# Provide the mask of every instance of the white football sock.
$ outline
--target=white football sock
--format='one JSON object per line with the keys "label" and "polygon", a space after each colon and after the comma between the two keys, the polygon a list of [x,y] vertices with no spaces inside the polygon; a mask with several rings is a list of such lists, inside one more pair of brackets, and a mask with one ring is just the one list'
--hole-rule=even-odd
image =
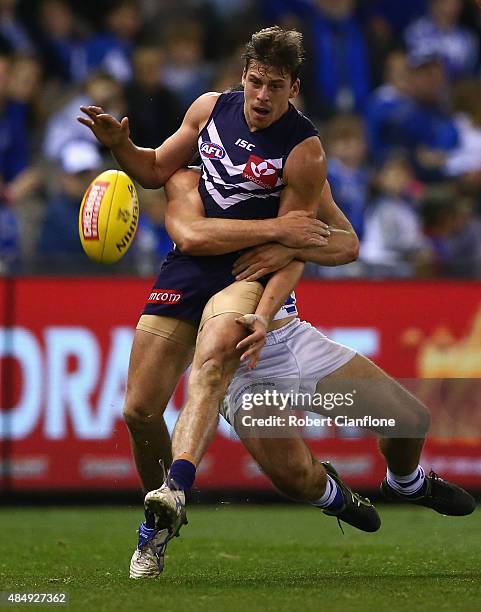
{"label": "white football sock", "polygon": [[327,479],[325,492],[320,499],[309,502],[314,506],[322,508],[326,508],[330,506],[333,502],[335,498],[338,491],[338,487],[336,483],[328,473],[327,475]]}
{"label": "white football sock", "polygon": [[387,472],[387,482],[392,489],[399,493],[406,495],[411,495],[420,490],[424,483],[425,479],[425,473],[422,467],[419,464],[414,472],[408,475],[403,476],[399,476],[391,472],[388,467]]}

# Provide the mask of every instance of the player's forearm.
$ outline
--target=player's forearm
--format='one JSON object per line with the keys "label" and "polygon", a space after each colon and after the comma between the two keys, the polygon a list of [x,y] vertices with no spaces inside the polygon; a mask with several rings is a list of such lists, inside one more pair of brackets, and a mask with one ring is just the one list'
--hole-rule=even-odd
{"label": "player's forearm", "polygon": [[156,157],[154,149],[151,149],[138,147],[129,139],[126,143],[111,150],[113,155],[123,170],[133,179],[139,183],[142,187],[150,189],[160,188],[170,176],[167,175],[163,176],[156,165]]}
{"label": "player's forearm", "polygon": [[275,241],[278,237],[278,233],[276,219],[257,220],[242,220],[211,218],[202,218],[185,222],[180,219],[176,219],[170,216],[166,221],[166,227],[172,239],[179,247],[182,252],[196,256],[221,255],[266,243],[270,241]]}
{"label": "player's forearm", "polygon": [[295,260],[276,272],[269,280],[265,288],[255,313],[266,318],[270,322],[274,316],[282,306],[287,298],[294,289],[302,274],[304,266],[303,262]]}
{"label": "player's forearm", "polygon": [[295,258],[305,262],[309,262],[324,266],[335,266],[350,263],[354,261],[358,258],[359,250],[359,241],[354,231],[350,231],[334,228],[330,228],[330,234],[327,245],[322,247],[307,247],[300,249],[294,249],[295,253]]}

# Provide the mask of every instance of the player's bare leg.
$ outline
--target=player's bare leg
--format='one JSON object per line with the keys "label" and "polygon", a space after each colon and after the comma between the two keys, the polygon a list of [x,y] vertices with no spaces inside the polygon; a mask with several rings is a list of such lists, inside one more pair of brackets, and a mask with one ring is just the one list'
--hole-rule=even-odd
{"label": "player's bare leg", "polygon": [[171,538],[176,535],[185,521],[185,494],[191,487],[194,481],[196,468],[216,432],[218,417],[219,405],[232,378],[239,364],[240,351],[235,349],[238,342],[246,336],[245,328],[234,323],[239,314],[228,313],[219,315],[208,320],[199,334],[188,385],[188,398],[175,427],[172,444],[174,460],[169,471],[166,482],[160,488],[146,493],[145,502],[146,510],[155,513],[157,529],[168,529]]}
{"label": "player's bare leg", "polygon": [[356,400],[353,407],[349,408],[349,416],[359,416],[370,415],[374,418],[392,418],[396,421],[395,432],[398,437],[382,435],[379,440],[379,447],[386,460],[388,469],[386,478],[381,487],[384,494],[389,498],[427,506],[443,514],[454,515],[470,514],[475,509],[475,502],[471,495],[456,485],[443,480],[433,473],[427,477],[419,464],[422,450],[430,423],[429,411],[420,401],[368,359],[360,355],[356,355],[346,364],[319,382],[316,389],[318,393],[331,392],[342,384],[356,386]]}
{"label": "player's bare leg", "polygon": [[[372,532],[380,528],[380,519],[374,507],[368,500],[353,492],[341,479],[330,463],[321,463],[314,458],[309,448],[296,429],[282,426],[254,428],[246,428],[242,423],[243,411],[239,410],[234,418],[235,428],[245,447],[265,474],[279,491],[294,500],[307,502],[321,509],[328,515],[334,516],[363,531]],[[264,418],[272,414],[272,410],[257,406],[249,416],[257,418]]]}
{"label": "player's bare leg", "polygon": [[186,453],[198,464],[215,434],[218,417],[219,404],[223,399],[226,390],[238,366],[241,352],[235,349],[237,343],[246,336],[246,329],[235,322],[239,315],[235,313],[227,313],[212,318],[207,321],[199,335],[189,380],[187,401],[175,426],[172,443],[174,459]]}
{"label": "player's bare leg", "polygon": [[163,472],[158,460],[163,460],[166,469],[170,466],[172,458],[171,442],[163,414],[180,378],[192,359],[193,349],[189,347],[141,330],[136,330],[131,354],[124,411],[124,417],[129,430],[134,458],[144,491],[159,487],[163,480]]}
{"label": "player's bare leg", "polygon": [[376,418],[393,418],[396,422],[396,431],[414,434],[412,438],[397,437],[390,438],[384,437],[380,438],[380,449],[390,470],[400,475],[410,474],[418,465],[430,421],[429,411],[420,401],[366,357],[357,354],[349,362],[319,382],[316,391],[322,393],[336,391],[341,383],[351,387],[355,386],[356,394],[354,405],[349,408],[343,408],[350,417],[369,415]]}
{"label": "player's bare leg", "polygon": [[[180,377],[192,359],[193,348],[141,330],[137,330],[135,336],[130,359],[126,398],[124,408],[124,416],[129,430],[134,458],[144,491],[160,486],[163,481],[164,473],[159,463],[160,458],[168,468],[172,458],[170,437],[163,416],[164,411]],[[158,530],[155,525],[155,516],[146,512],[145,522],[141,523],[138,531],[139,539],[130,563],[130,578],[156,577],[162,572],[164,552],[170,535],[167,530]]]}

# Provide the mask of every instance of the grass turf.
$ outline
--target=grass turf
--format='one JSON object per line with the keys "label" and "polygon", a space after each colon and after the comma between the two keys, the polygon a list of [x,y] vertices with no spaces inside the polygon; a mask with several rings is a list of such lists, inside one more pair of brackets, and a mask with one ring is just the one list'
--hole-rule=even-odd
{"label": "grass turf", "polygon": [[359,610],[424,611],[472,611],[481,609],[481,538],[479,525],[480,509],[468,518],[447,518],[425,509],[409,507],[381,507],[382,528],[377,534],[364,534],[346,526],[344,537],[334,519],[323,516],[315,509],[299,505],[259,507],[223,505],[189,509],[189,524],[182,537],[170,543],[163,578],[145,581],[131,581],[127,576],[129,559],[136,541],[135,531],[141,515],[138,510],[102,507],[96,508],[13,508],[0,510],[0,590],[39,592],[67,591],[70,597],[69,610],[148,610],[243,611],[326,610],[330,612]]}

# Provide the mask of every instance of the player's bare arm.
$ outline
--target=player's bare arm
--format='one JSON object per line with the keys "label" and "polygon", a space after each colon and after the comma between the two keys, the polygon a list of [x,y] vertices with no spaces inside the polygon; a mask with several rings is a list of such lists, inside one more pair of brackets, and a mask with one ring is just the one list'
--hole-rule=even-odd
{"label": "player's bare arm", "polygon": [[191,169],[181,169],[174,173],[165,185],[165,189],[168,203],[165,218],[167,232],[183,253],[197,256],[220,255],[273,241],[291,247],[302,247],[306,245],[318,247],[327,245],[328,229],[324,222],[312,218],[307,211],[294,211],[273,219],[257,220],[243,220],[206,217],[203,205],[198,191],[199,173]]}
{"label": "player's bare arm", "polygon": [[322,249],[316,248],[312,248],[306,244],[302,249],[296,249],[295,258],[305,262],[310,262],[326,266],[335,266],[352,262],[357,259],[359,252],[359,240],[350,222],[334,201],[329,183],[330,182],[326,181],[321,196],[320,203],[317,214],[318,218],[324,220],[329,227],[330,235],[326,245]]}
{"label": "player's bare arm", "polygon": [[96,106],[81,107],[81,111],[86,115],[78,117],[78,121],[90,129],[102,145],[109,148],[123,170],[144,187],[153,189],[161,187],[176,170],[187,165],[196,150],[198,135],[210,115],[220,93],[207,93],[196,99],[187,111],[179,129],[156,149],[143,148],[135,145],[130,138],[129,122],[126,116],[120,122],[101,108]]}
{"label": "player's bare arm", "polygon": [[286,247],[280,244],[267,244],[251,249],[236,261],[233,270],[237,280],[246,279],[250,281],[260,278],[263,274],[270,273],[282,268],[295,258],[305,262],[310,262],[325,266],[334,266],[346,264],[356,260],[359,252],[359,241],[355,232],[349,221],[334,201],[328,180],[326,180],[321,195],[317,216],[323,220],[328,226],[330,233],[327,243],[320,248],[311,248],[307,245],[298,249]]}
{"label": "player's bare arm", "polygon": [[[286,162],[285,171],[285,177],[287,184],[282,193],[279,213],[280,217],[292,211],[301,210],[314,216],[317,211],[319,196],[326,180],[326,161],[322,147],[317,137],[312,137],[296,146],[290,154]],[[259,359],[261,349],[264,345],[268,327],[273,317],[282,305],[299,280],[302,274],[304,263],[297,260],[293,260],[273,275],[268,282],[256,310],[254,321],[248,315],[247,326],[245,316],[237,320],[248,327],[250,321],[252,333],[237,345],[238,349],[248,348],[241,358],[250,358],[249,368],[254,368]]]}

